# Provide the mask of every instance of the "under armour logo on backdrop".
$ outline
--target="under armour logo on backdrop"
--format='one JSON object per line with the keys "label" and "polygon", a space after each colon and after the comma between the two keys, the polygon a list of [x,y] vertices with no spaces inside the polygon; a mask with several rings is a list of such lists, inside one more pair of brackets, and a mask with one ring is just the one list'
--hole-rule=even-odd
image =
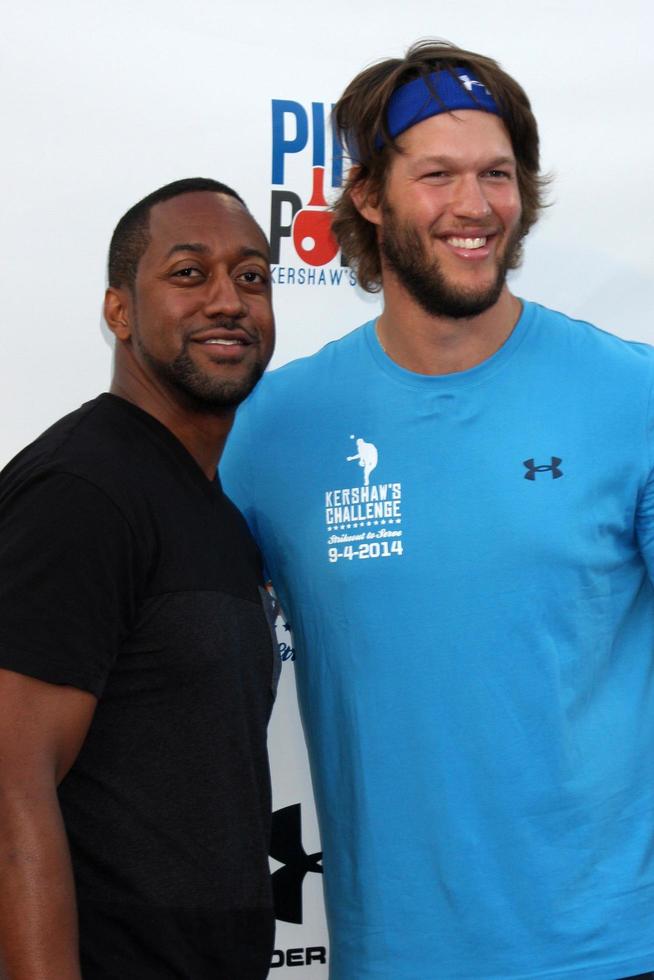
{"label": "under armour logo on backdrop", "polygon": [[273,815],[270,856],[283,865],[272,874],[272,881],[276,919],[297,924],[302,924],[302,887],[305,875],[309,872],[322,873],[322,852],[307,854],[303,847],[301,831],[301,805],[298,803],[276,811]]}
{"label": "under armour logo on backdrop", "polygon": [[536,473],[547,472],[551,472],[553,480],[563,476],[563,472],[559,469],[562,459],[557,457],[551,456],[551,465],[536,465],[533,458],[524,461],[523,464],[529,471],[523,477],[534,482]]}

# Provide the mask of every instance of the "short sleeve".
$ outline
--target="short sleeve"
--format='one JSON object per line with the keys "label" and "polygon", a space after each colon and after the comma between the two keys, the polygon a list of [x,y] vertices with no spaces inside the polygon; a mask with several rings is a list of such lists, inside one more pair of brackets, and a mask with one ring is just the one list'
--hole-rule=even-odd
{"label": "short sleeve", "polygon": [[75,686],[99,696],[123,639],[130,629],[135,614],[136,564],[135,544],[131,527],[112,500],[94,484],[74,475],[55,473],[32,479],[4,497],[0,506],[0,666],[49,682]]}

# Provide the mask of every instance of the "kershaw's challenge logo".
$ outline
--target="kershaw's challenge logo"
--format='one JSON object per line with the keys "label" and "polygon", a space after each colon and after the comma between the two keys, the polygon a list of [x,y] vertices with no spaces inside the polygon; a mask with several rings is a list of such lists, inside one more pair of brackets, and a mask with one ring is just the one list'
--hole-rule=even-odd
{"label": "kershaw's challenge logo", "polygon": [[362,471],[361,485],[325,491],[324,499],[327,536],[327,555],[329,562],[334,564],[341,560],[360,560],[386,558],[403,555],[402,504],[402,488],[399,482],[370,483],[370,478],[380,462],[377,445],[353,434],[349,438],[354,441],[357,451],[345,457],[347,463],[357,462]]}
{"label": "kershaw's challenge logo", "polygon": [[[357,453],[346,458],[348,462],[357,460],[364,471],[364,486],[368,486],[370,474],[375,468],[378,462],[378,452],[376,446],[371,443],[367,443],[362,438],[356,438]],[[350,438],[354,439],[353,434]]]}
{"label": "kershaw's challenge logo", "polygon": [[[311,102],[309,110],[297,101],[273,99],[272,104],[272,181],[270,223],[270,237],[273,285],[321,285],[326,286],[355,285],[355,276],[339,258],[339,249],[331,229],[331,214],[327,211],[326,184],[332,189],[341,187],[343,166],[342,149],[334,136],[328,141],[326,134],[326,122],[331,108],[320,102]],[[310,195],[305,205],[300,194],[306,195],[310,191]],[[292,168],[295,175],[288,176]]]}

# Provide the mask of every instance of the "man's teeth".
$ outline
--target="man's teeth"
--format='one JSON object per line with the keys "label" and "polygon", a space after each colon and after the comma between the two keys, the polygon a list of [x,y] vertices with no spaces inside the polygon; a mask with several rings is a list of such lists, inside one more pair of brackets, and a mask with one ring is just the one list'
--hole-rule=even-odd
{"label": "man's teeth", "polygon": [[487,241],[487,237],[468,238],[448,237],[447,242],[454,247],[468,249],[477,249],[483,247]]}
{"label": "man's teeth", "polygon": [[235,339],[211,338],[204,341],[203,343],[205,344],[230,345],[241,345],[242,341]]}

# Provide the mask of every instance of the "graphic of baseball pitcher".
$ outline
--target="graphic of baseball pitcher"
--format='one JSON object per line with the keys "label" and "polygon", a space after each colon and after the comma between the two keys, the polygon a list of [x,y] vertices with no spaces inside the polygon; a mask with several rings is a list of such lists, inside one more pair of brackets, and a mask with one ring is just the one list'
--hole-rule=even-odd
{"label": "graphic of baseball pitcher", "polygon": [[[361,438],[356,438],[356,445],[358,452],[354,455],[346,457],[346,461],[359,461],[359,466],[363,468],[364,486],[368,486],[370,475],[377,465],[378,461],[378,452],[377,448],[374,444],[366,442]],[[355,438],[353,435],[349,438]]]}

